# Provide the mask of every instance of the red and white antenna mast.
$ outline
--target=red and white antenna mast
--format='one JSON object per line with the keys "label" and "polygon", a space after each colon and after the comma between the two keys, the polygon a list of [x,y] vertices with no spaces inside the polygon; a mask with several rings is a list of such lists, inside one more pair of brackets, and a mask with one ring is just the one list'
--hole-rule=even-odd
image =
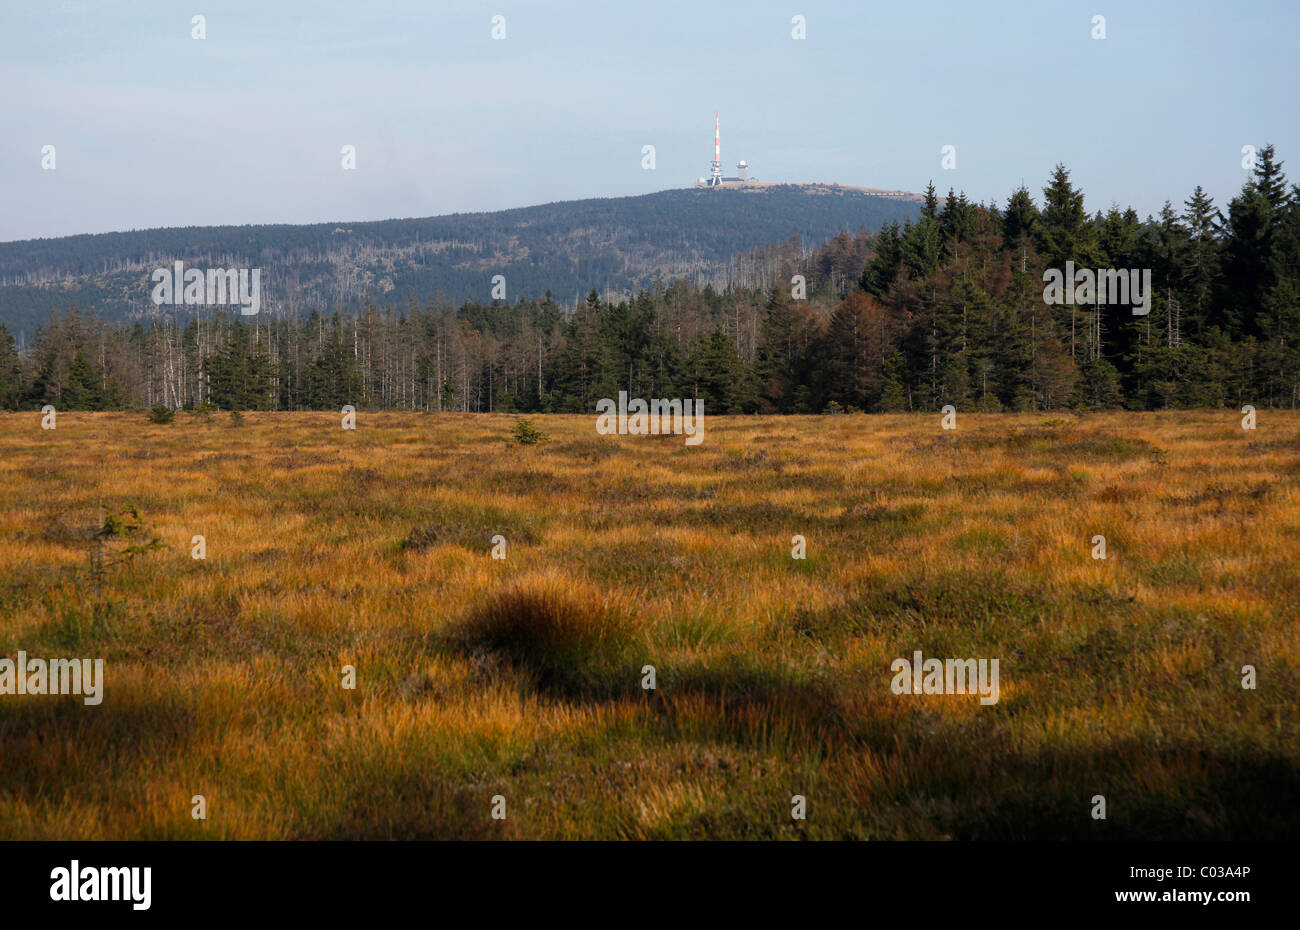
{"label": "red and white antenna mast", "polygon": [[719,113],[715,110],[715,152],[714,159],[712,163],[712,170],[711,185],[720,185],[722,180],[722,166],[720,158],[720,126]]}

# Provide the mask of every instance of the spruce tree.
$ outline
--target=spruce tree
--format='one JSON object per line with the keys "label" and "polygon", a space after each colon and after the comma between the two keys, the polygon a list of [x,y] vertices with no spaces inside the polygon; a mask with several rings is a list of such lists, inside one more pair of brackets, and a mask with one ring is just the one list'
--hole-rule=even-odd
{"label": "spruce tree", "polygon": [[1068,171],[1063,164],[1057,164],[1050,183],[1043,191],[1044,206],[1036,226],[1036,235],[1039,248],[1049,267],[1063,269],[1066,261],[1073,260],[1077,267],[1095,267],[1098,259],[1094,228],[1084,209],[1084,194],[1071,184]]}
{"label": "spruce tree", "polygon": [[22,399],[22,370],[21,361],[17,351],[15,339],[6,326],[0,323],[0,409],[18,410]]}
{"label": "spruce tree", "polygon": [[61,408],[72,410],[101,410],[103,402],[101,376],[81,351],[78,351],[70,367],[67,380],[58,403]]}
{"label": "spruce tree", "polygon": [[1002,231],[1004,248],[1018,252],[1027,246],[1027,242],[1034,236],[1039,215],[1038,211],[1027,188],[1022,185],[1008,199],[1006,207],[1002,215]]}

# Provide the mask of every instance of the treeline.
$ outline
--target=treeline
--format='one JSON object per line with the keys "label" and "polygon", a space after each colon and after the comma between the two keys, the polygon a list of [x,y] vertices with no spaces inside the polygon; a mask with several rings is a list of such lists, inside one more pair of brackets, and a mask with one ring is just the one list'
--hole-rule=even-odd
{"label": "treeline", "polygon": [[[841,235],[807,255],[796,241],[749,253],[749,259],[780,277],[779,288],[717,290],[679,281],[612,303],[593,293],[575,311],[547,298],[506,303],[365,308],[359,315],[253,318],[207,313],[116,326],[77,312],[56,313],[21,359],[9,334],[0,330],[0,402],[11,408],[47,403],[81,409],[210,403],[233,409],[377,408],[426,410],[591,412],[599,398],[616,396],[701,397],[712,412],[932,411],[947,403],[968,410],[1254,405],[1295,407],[1300,396],[1300,186],[1289,185],[1272,147],[1265,147],[1242,191],[1220,210],[1199,186],[1183,203],[1142,221],[1132,209],[1088,213],[1064,166],[1058,166],[1038,201],[1022,187],[1001,206],[977,204],[951,191],[941,203],[931,184],[919,220],[887,225],[878,237]],[[1044,301],[1044,271],[1069,262],[1080,268],[1151,269],[1151,312],[1136,317],[1129,305],[1051,305]],[[806,277],[806,295],[790,278]]]}

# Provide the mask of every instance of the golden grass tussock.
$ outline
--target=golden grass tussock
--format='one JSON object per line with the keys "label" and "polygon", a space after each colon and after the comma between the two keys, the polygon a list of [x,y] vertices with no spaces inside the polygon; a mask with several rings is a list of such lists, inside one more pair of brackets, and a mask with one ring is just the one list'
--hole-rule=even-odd
{"label": "golden grass tussock", "polygon": [[467,652],[499,656],[535,675],[539,688],[577,694],[597,689],[629,689],[635,685],[634,646],[637,631],[628,604],[599,591],[595,586],[552,571],[518,578],[476,606],[450,628],[447,638]]}

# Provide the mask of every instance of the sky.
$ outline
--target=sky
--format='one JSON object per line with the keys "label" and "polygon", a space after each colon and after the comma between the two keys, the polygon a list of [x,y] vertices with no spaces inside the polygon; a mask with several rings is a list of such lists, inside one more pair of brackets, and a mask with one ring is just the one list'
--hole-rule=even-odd
{"label": "sky", "polygon": [[[690,185],[709,170],[715,110],[722,114],[722,158],[728,176],[742,157],[759,181],[822,182],[919,191],[928,183],[1001,204],[1022,181],[1038,199],[1055,163],[1066,164],[1090,211],[1131,204],[1143,216],[1184,200],[1199,183],[1223,206],[1245,180],[1242,147],[1272,143],[1300,181],[1300,3],[1126,0],[906,0],[843,2],[627,2],[294,0],[156,2],[0,0],[0,241],[168,226],[356,221],[502,209],[563,200],[633,195]],[[355,170],[342,168],[344,145],[355,146]],[[203,15],[206,38],[193,38],[193,16]],[[1105,39],[1093,39],[1097,15],[1105,16]],[[504,17],[504,39],[492,38],[495,16]],[[806,39],[793,38],[795,16],[803,17]],[[942,166],[947,145],[955,147],[955,168]],[[45,146],[54,146],[54,169],[43,168]],[[644,168],[646,145],[654,146],[654,168]]]}

